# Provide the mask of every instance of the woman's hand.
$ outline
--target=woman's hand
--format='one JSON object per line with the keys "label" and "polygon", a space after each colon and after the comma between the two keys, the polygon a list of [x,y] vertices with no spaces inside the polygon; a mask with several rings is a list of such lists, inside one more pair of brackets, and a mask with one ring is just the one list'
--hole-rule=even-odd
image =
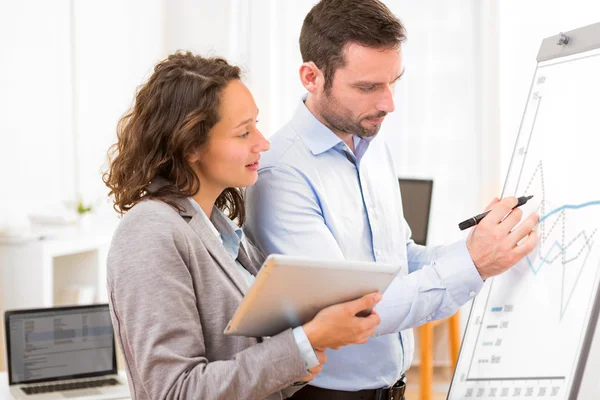
{"label": "woman's hand", "polygon": [[381,294],[377,293],[371,293],[356,300],[331,306],[322,310],[316,315],[314,319],[304,325],[303,328],[308,339],[315,350],[323,351],[327,348],[338,349],[342,346],[353,344],[361,344],[366,342],[370,336],[374,334],[376,326],[380,323],[380,317],[373,309],[367,317],[356,317],[359,312],[373,308],[381,299]]}
{"label": "woman's hand", "polygon": [[310,369],[309,370],[310,375],[300,381],[305,382],[309,382],[313,380],[317,374],[321,372],[322,368],[322,365],[326,362],[327,358],[325,354],[325,351],[317,350],[319,349],[314,349],[314,351],[318,359],[319,363],[320,364]]}

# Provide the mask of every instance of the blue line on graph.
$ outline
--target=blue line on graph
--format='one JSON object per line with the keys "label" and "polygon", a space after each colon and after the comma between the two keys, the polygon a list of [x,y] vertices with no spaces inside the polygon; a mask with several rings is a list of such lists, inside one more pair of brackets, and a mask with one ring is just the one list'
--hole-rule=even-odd
{"label": "blue line on graph", "polygon": [[495,312],[501,312],[503,308],[504,307],[494,307],[490,309],[492,310],[490,311]]}
{"label": "blue line on graph", "polygon": [[[574,287],[569,295],[565,305],[563,302],[565,286],[564,273],[566,263],[564,259],[564,253],[570,245],[570,244],[564,247],[557,241],[555,241],[547,252],[545,256],[540,257],[539,267],[535,268],[528,255],[525,258],[533,274],[536,275],[537,273],[545,263],[552,263],[559,255],[563,254],[563,261],[562,265],[563,271],[563,279],[561,293],[561,305],[560,316],[561,320],[567,308],[574,290]],[[594,205],[600,205],[600,201],[592,201],[576,205],[564,205],[544,215],[539,222],[541,223],[549,217],[566,209],[579,209]],[[588,238],[586,237],[585,232],[582,232],[585,242],[584,247],[588,247],[588,251],[584,259],[583,264],[579,271],[575,280],[575,285],[579,280],[583,268],[591,251],[591,247],[587,244],[593,235],[593,234]],[[555,258],[551,258],[550,256],[556,246],[559,250]],[[580,256],[581,250],[577,256],[569,261],[572,261]],[[580,233],[573,241],[577,239],[581,235]],[[564,223],[564,213],[563,215],[563,225]]]}
{"label": "blue line on graph", "polygon": [[552,215],[561,211],[565,209],[578,209],[587,207],[593,205],[600,205],[600,200],[596,201],[592,201],[577,205],[564,205],[546,214],[540,219],[539,223],[543,222],[546,219]]}
{"label": "blue line on graph", "polygon": [[[594,205],[600,205],[600,200],[596,201],[592,201],[584,203],[577,205],[564,205],[551,211],[543,216],[538,223],[541,223],[549,217],[565,209],[579,209]],[[559,254],[565,251],[561,244],[556,240],[552,245],[548,251],[545,256],[541,257],[541,261],[536,269],[528,255],[526,258],[527,262],[530,268],[535,275],[546,262],[555,246],[556,248],[557,246],[560,250]]]}
{"label": "blue line on graph", "polygon": [[528,255],[526,258],[527,262],[528,263],[530,268],[534,275],[539,271],[549,257],[553,249],[557,246],[560,248],[560,252],[564,252],[564,249],[557,240],[552,245],[551,247],[544,257],[540,257],[541,261],[536,269],[530,259]]}

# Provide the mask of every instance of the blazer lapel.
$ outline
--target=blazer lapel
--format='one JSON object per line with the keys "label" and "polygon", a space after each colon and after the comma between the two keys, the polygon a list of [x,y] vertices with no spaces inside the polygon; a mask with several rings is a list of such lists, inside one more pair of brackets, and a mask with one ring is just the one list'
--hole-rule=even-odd
{"label": "blazer lapel", "polygon": [[[238,267],[235,262],[227,252],[221,242],[214,234],[206,222],[203,216],[199,214],[191,203],[187,198],[172,198],[172,201],[179,206],[179,213],[188,223],[191,228],[200,238],[218,266],[224,270],[224,271],[242,295],[245,295],[248,289],[247,285],[243,277],[237,269]],[[149,186],[147,190],[154,191],[169,183],[163,178],[155,178]],[[250,263],[245,263],[240,261],[245,267]]]}
{"label": "blazer lapel", "polygon": [[207,224],[203,216],[198,213],[187,199],[181,199],[185,201],[177,202],[181,205],[185,202],[185,210],[179,213],[184,217],[191,217],[188,224],[200,238],[205,245],[208,251],[217,263],[224,271],[242,295],[246,294],[248,289],[247,285],[243,277],[238,270],[238,267],[235,262],[227,252],[219,239],[213,232]]}
{"label": "blazer lapel", "polygon": [[246,251],[246,247],[245,240],[242,240],[240,244],[240,249],[238,255],[238,259],[241,264],[254,276],[256,276],[258,272],[258,270],[249,257]]}

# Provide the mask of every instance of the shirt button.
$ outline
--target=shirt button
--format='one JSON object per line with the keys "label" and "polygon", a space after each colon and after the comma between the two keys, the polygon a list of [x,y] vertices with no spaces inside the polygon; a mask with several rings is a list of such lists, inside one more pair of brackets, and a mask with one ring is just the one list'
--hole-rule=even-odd
{"label": "shirt button", "polygon": [[375,250],[375,252],[374,252],[376,257],[380,257],[381,255],[381,251],[379,250]]}
{"label": "shirt button", "polygon": [[432,317],[431,316],[427,316],[426,319],[427,321],[431,321],[432,319]]}
{"label": "shirt button", "polygon": [[473,291],[471,291],[470,293],[469,291],[469,296],[472,297],[473,297],[477,294]]}

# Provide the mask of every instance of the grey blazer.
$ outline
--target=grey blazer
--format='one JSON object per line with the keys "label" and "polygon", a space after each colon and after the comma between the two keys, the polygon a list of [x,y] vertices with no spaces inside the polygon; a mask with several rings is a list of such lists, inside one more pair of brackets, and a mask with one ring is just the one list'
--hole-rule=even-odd
{"label": "grey blazer", "polygon": [[[235,263],[204,220],[187,199],[177,200],[184,210],[180,212],[164,202],[155,200],[144,200],[133,207],[124,217],[114,235],[108,255],[108,291],[114,328],[124,355],[131,394],[136,399],[281,399],[291,395],[298,388],[289,386],[307,375],[302,358],[291,329],[264,340],[252,338],[222,335],[225,327],[240,303],[246,291],[246,284]],[[265,257],[247,240],[243,240],[237,260],[252,273],[256,273]]]}

